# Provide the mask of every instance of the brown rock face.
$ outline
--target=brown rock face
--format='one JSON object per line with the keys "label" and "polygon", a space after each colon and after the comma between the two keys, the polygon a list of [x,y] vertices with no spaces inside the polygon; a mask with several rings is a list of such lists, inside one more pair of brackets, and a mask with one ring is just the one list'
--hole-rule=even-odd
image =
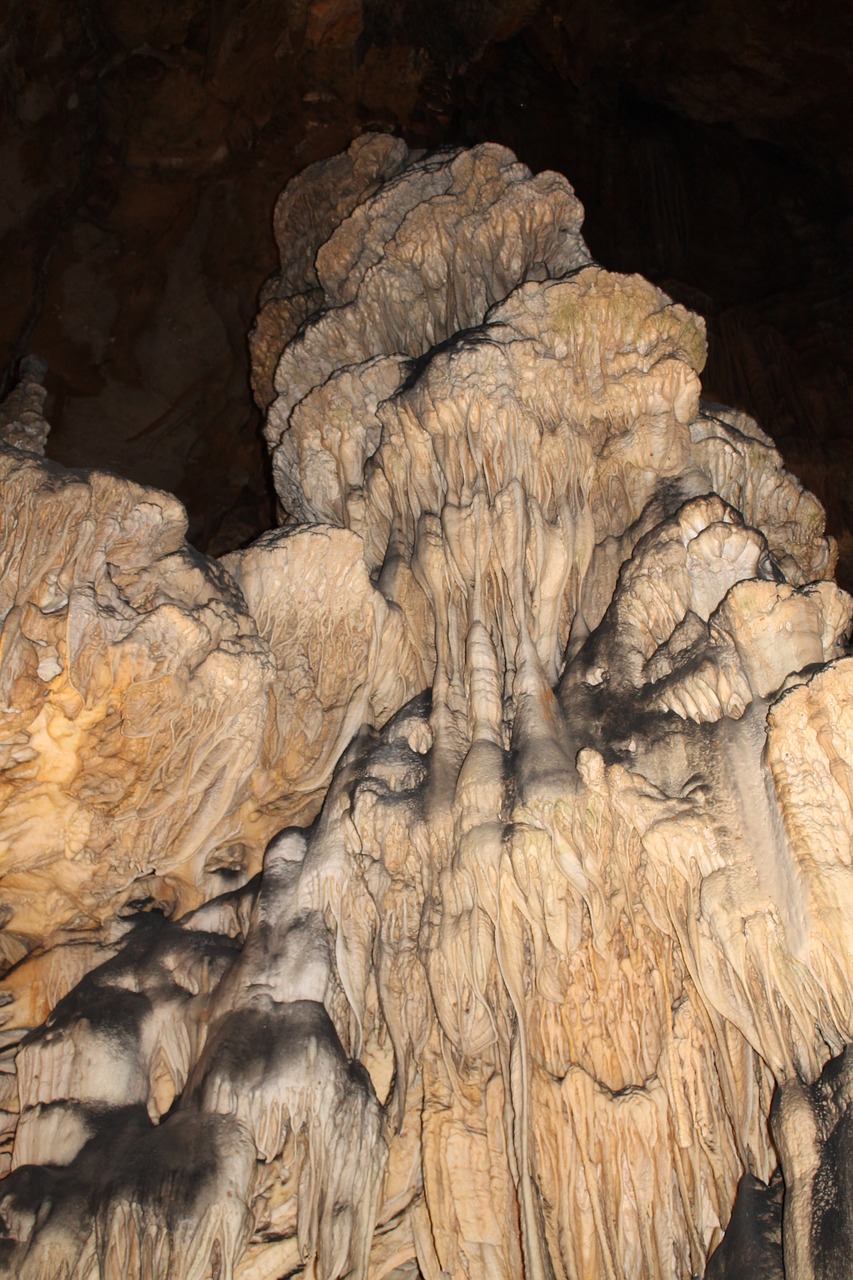
{"label": "brown rock face", "polygon": [[280,269],[266,287],[251,344],[284,527],[215,562],[191,549],[175,498],[99,472],[71,472],[45,460],[37,367],[2,411],[4,490],[0,872],[7,971],[3,984],[5,1178],[0,1185],[0,1275],[200,1280],[217,1277],[631,1278],[692,1277],[733,1275],[740,1249],[759,1273],[799,1280],[841,1275],[851,1236],[849,1043],[853,1037],[853,685],[847,648],[853,603],[831,580],[836,553],[818,502],[785,470],[770,440],[747,415],[701,402],[705,323],[648,281],[597,267],[581,235],[582,208],[565,178],[531,171],[495,143],[425,155],[370,133],[292,182],[277,205]]}

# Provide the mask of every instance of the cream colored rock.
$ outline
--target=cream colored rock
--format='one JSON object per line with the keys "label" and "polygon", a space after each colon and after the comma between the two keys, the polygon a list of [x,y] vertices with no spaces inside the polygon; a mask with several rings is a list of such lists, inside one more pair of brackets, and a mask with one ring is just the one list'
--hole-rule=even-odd
{"label": "cream colored rock", "polygon": [[[501,147],[411,157],[394,139],[366,138],[288,187],[276,213],[283,271],[267,291],[255,343],[257,388],[276,384],[265,427],[286,527],[213,566],[174,544],[120,542],[134,574],[87,533],[32,548],[26,600],[60,600],[75,572],[89,612],[72,614],[99,697],[130,688],[108,582],[119,581],[122,625],[142,630],[134,662],[154,661],[166,644],[147,619],[164,575],[185,590],[169,617],[258,668],[254,755],[214,788],[229,835],[216,864],[186,858],[181,833],[204,809],[188,810],[198,761],[235,755],[240,699],[187,727],[188,756],[164,794],[162,884],[180,882],[175,918],[106,928],[126,895],[104,892],[101,920],[111,955],[67,991],[37,952],[8,981],[10,1019],[27,1026],[26,972],[57,1005],[17,1052],[17,1098],[3,1102],[12,1171],[1,1185],[0,1275],[54,1276],[64,1247],[70,1276],[267,1278],[300,1273],[314,1280],[412,1275],[431,1280],[653,1280],[699,1276],[728,1226],[739,1185],[778,1215],[777,1166],[786,1182],[784,1249],[787,1280],[836,1276],[852,1233],[849,1044],[853,1038],[853,684],[847,648],[852,602],[829,580],[835,555],[818,504],[787,475],[766,436],[743,415],[700,405],[704,324],[651,285],[592,265],[580,236],[580,207],[563,178],[531,174]],[[79,765],[74,735],[31,731],[61,809],[78,774],[93,789],[115,774],[106,736]],[[67,659],[43,603],[17,627],[39,651],[11,668],[29,708],[40,662]],[[211,893],[202,869],[237,872],[231,892]],[[182,677],[188,703],[208,657]],[[90,479],[108,505],[121,482]],[[17,452],[12,466],[55,475]],[[255,853],[276,828],[257,878]]]}
{"label": "cream colored rock", "polygon": [[259,761],[258,725],[266,719],[273,664],[237,590],[218,566],[199,556],[184,543],[185,515],[175,499],[102,473],[67,472],[17,450],[5,450],[1,462],[4,493],[0,589],[2,721],[0,801],[0,885],[5,915],[3,949],[8,964],[44,941],[111,922],[126,902],[147,897],[186,908],[221,890],[221,882],[206,880],[205,865],[240,829],[234,814],[250,792],[250,775]]}
{"label": "cream colored rock", "polygon": [[275,396],[273,381],[276,366],[284,348],[307,318],[316,311],[322,298],[314,262],[318,251],[358,204],[397,174],[407,158],[407,149],[400,140],[384,135],[366,135],[355,140],[347,153],[311,165],[288,184],[275,207],[274,228],[281,259],[280,269],[264,286],[259,314],[249,340],[252,357],[252,388],[259,407],[264,411]]}
{"label": "cream colored rock", "polygon": [[342,529],[315,525],[309,528],[268,533],[247,549],[223,557],[222,562],[238,586],[275,663],[263,749],[250,785],[264,822],[253,825],[267,833],[283,823],[313,818],[328,786],[334,768],[351,739],[366,725],[380,724],[430,682],[431,670],[429,647],[412,635],[405,615],[371,584],[360,538]]}
{"label": "cream colored rock", "polygon": [[[370,584],[357,537],[334,529],[275,535],[227,560],[246,596],[228,573],[184,544],[185,513],[175,499],[101,473],[70,473],[12,449],[2,459],[6,520],[2,533],[2,751],[0,858],[6,963],[68,931],[97,927],[114,920],[126,902],[147,897],[179,913],[222,891],[227,875],[249,876],[258,868],[265,841],[281,822],[313,816],[341,751],[366,720],[383,720],[429,680],[401,617]],[[331,664],[323,650],[331,642],[337,657]]]}

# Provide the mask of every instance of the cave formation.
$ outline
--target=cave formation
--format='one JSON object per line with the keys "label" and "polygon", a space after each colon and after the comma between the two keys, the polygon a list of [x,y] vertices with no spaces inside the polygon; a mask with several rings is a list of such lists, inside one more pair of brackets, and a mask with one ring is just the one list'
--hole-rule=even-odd
{"label": "cave formation", "polygon": [[839,582],[853,582],[849,389],[853,382],[853,339],[849,302],[853,209],[853,10],[840,0],[814,5],[773,0],[659,0],[639,6],[627,0],[318,0],[181,0],[166,7],[126,0],[59,6],[52,0],[34,0],[0,14],[2,200],[0,204],[0,398],[14,386],[21,359],[34,352],[46,361],[52,458],[68,466],[97,466],[175,494],[187,509],[192,545],[217,556],[255,537],[275,523],[255,410],[247,393],[246,336],[274,256],[270,211],[286,180],[313,161],[341,153],[365,129],[398,134],[414,148],[493,141],[506,145],[535,172],[548,169],[568,175],[586,208],[585,234],[594,257],[612,270],[640,273],[706,319],[710,342],[705,397],[749,412],[773,438],[791,468],[822,503],[841,550]]}
{"label": "cave formation", "polygon": [[[839,1277],[848,1274],[853,1232],[849,1191],[853,814],[850,598],[835,585],[837,550],[820,503],[785,467],[773,441],[744,410],[724,408],[702,390],[709,353],[704,319],[640,275],[601,267],[583,239],[583,208],[565,177],[532,171],[497,143],[432,151],[368,130],[340,154],[313,162],[281,191],[273,220],[279,265],[262,288],[249,338],[251,382],[271,467],[277,525],[242,541],[231,513],[205,555],[191,543],[183,504],[149,482],[54,461],[48,419],[64,409],[50,361],[16,360],[17,384],[0,408],[4,499],[2,549],[2,1150],[0,1274],[19,1277],[462,1277]],[[493,33],[471,24],[466,57],[488,56]],[[373,20],[401,42],[391,5]]]}
{"label": "cave formation", "polygon": [[595,265],[581,234],[582,207],[564,177],[532,173],[499,145],[424,154],[387,135],[369,134],[292,180],[275,206],[282,265],[265,287],[250,347],[284,526],[215,561],[192,549],[177,500],[101,471],[70,471],[46,460],[41,367],[31,363],[4,409],[4,925],[8,1173],[0,1191],[3,1274],[27,1277],[385,1276],[685,1276],[726,1268],[725,1233],[742,1180],[739,1222],[764,1267],[783,1256],[786,1277],[840,1275],[846,1254],[851,956],[850,598],[831,581],[836,555],[819,503],[785,470],[771,441],[747,415],[700,401],[705,324],[648,282]]}

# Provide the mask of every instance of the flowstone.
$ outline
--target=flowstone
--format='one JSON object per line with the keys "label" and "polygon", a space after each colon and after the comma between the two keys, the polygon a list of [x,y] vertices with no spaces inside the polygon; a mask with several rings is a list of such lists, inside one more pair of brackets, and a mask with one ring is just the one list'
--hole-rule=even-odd
{"label": "flowstone", "polygon": [[806,1280],[843,1275],[852,1239],[849,1057],[853,1026],[853,670],[850,599],[833,584],[834,551],[819,504],[784,470],[771,442],[746,415],[700,402],[704,323],[643,279],[611,274],[592,262],[581,235],[582,208],[563,177],[531,173],[497,145],[421,156],[391,138],[366,134],[345,155],[309,168],[284,191],[275,216],[282,266],[266,287],[252,343],[283,528],[214,563],[187,548],[175,500],[97,473],[64,473],[27,450],[31,425],[4,450],[10,530],[3,583],[4,817],[6,1119],[9,1173],[0,1187],[0,1274],[33,1280],[383,1277],[632,1280],[701,1276],[727,1278],[748,1256],[754,1273]]}

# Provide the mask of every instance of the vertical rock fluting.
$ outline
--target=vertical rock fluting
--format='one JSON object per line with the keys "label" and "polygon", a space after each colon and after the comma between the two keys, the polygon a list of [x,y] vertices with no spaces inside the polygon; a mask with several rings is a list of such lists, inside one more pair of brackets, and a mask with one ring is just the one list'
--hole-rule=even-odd
{"label": "vertical rock fluting", "polygon": [[[582,209],[562,177],[531,174],[498,146],[419,157],[388,137],[368,137],[294,181],[277,208],[282,267],[267,289],[252,343],[284,527],[215,566],[196,556],[191,571],[212,585],[181,604],[190,625],[212,607],[229,625],[227,653],[250,653],[259,673],[255,750],[216,790],[230,840],[203,878],[179,839],[211,753],[230,751],[242,701],[232,694],[218,720],[176,726],[168,698],[150,706],[149,756],[168,722],[177,756],[161,747],[162,819],[142,835],[163,908],[122,924],[131,878],[117,833],[89,932],[65,908],[44,906],[16,935],[23,958],[7,977],[7,1043],[16,1044],[17,1108],[9,1103],[10,1172],[0,1189],[2,1275],[163,1278],[404,1275],[585,1280],[700,1276],[737,1206],[732,1232],[708,1272],[725,1277],[741,1238],[770,1275],[783,1251],[788,1280],[836,1275],[849,1238],[849,1044],[853,1033],[853,687],[846,649],[852,603],[831,581],[834,556],[817,502],[784,471],[769,439],[745,416],[699,402],[705,344],[703,322],[640,278],[614,276],[591,262],[580,234]],[[45,609],[39,583],[98,582],[87,619],[108,611],[107,579],[121,590],[124,630],[86,648],[92,672],[141,627],[139,642],[98,695],[118,713],[150,676],[146,618],[158,594],[121,569],[119,553],[82,556],[72,530],[15,582],[11,615],[65,618],[65,596]],[[81,689],[80,727],[46,751],[35,708],[61,697],[73,650],[29,622],[8,631],[11,657],[53,644],[24,685],[13,729],[30,765],[19,794],[73,796],[70,770],[93,787],[113,755]],[[57,945],[86,946],[81,982],[58,1001],[46,992]],[[72,483],[12,447],[8,465],[37,487]],[[180,549],[145,543],[136,576],[154,585]],[[115,769],[111,833],[134,808],[135,782]],[[16,826],[34,848],[43,817],[33,799]],[[27,1004],[25,975],[37,973],[45,994]],[[778,1233],[779,1169],[787,1192]]]}

